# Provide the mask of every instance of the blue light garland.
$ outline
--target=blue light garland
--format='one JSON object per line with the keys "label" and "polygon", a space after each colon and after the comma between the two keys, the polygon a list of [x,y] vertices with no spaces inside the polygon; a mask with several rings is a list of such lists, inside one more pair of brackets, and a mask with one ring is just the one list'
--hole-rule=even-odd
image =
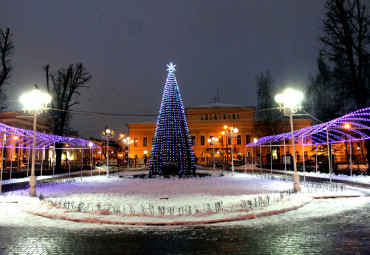
{"label": "blue light garland", "polygon": [[153,142],[152,150],[149,159],[149,174],[163,174],[163,166],[167,163],[172,163],[177,164],[178,170],[178,174],[186,174],[195,173],[195,165],[194,154],[184,108],[179,89],[176,78],[174,73],[176,65],[170,63],[167,70],[168,74],[163,93],[159,114],[157,121]]}

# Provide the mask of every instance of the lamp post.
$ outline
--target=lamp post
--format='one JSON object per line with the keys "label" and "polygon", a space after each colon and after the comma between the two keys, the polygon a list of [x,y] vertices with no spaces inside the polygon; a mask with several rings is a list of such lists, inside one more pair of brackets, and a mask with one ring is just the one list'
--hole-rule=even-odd
{"label": "lamp post", "polygon": [[208,138],[208,142],[213,145],[213,170],[215,170],[215,146],[214,146],[216,141],[217,143],[219,139],[214,137],[213,137],[209,139]]}
{"label": "lamp post", "polygon": [[31,175],[29,178],[29,185],[30,183],[29,194],[31,196],[36,196],[36,187],[37,181],[35,173],[35,158],[36,136],[36,123],[37,115],[47,108],[47,104],[51,102],[51,97],[48,93],[44,93],[37,89],[34,90],[21,96],[20,100],[24,107],[23,110],[27,111],[33,114],[33,135],[32,152],[32,156]]}
{"label": "lamp post", "polygon": [[[119,158],[122,158],[122,166],[123,164],[123,157],[124,147],[123,140],[125,136],[124,132],[122,133],[120,133],[120,137],[119,139],[121,140],[118,140],[122,143],[120,143],[122,146],[121,150],[122,152],[123,153],[119,154]],[[118,165],[119,167],[120,165],[120,159],[117,160],[119,160]]]}
{"label": "lamp post", "polygon": [[[254,138],[253,143],[254,141],[254,146],[252,148],[252,174],[253,176],[254,164],[253,166],[254,162],[253,157],[253,152],[254,148],[257,143],[257,138]],[[256,155],[257,157],[257,152]]]}
{"label": "lamp post", "polygon": [[291,135],[292,141],[293,159],[294,169],[293,178],[294,186],[293,184],[294,192],[298,192],[300,190],[300,186],[299,181],[300,177],[297,171],[296,157],[295,152],[295,142],[294,138],[293,119],[293,114],[297,112],[297,110],[301,109],[300,101],[303,99],[303,95],[301,92],[292,90],[293,89],[287,89],[282,93],[284,94],[277,94],[275,97],[275,101],[279,104],[279,108],[280,110],[284,110],[284,115],[288,116],[289,114],[290,119]]}
{"label": "lamp post", "polygon": [[128,150],[127,151],[127,171],[129,171],[129,149],[130,143],[131,145],[134,141],[129,138],[131,137],[126,137],[128,138],[123,139],[123,143],[127,146]]}
{"label": "lamp post", "polygon": [[[236,137],[238,132],[238,129],[233,127],[228,127],[226,124],[224,127],[224,132],[226,137],[230,137],[231,143],[231,164],[232,172],[234,175],[234,171],[233,156],[233,144],[232,142],[234,137]],[[228,141],[227,142],[228,144]]]}
{"label": "lamp post", "polygon": [[106,174],[108,178],[110,173],[109,166],[109,140],[113,138],[114,136],[114,131],[112,131],[108,128],[106,128],[106,130],[102,132],[102,138],[107,140],[107,144],[106,148],[107,154],[107,167]]}
{"label": "lamp post", "polygon": [[92,152],[93,143],[91,142],[89,142],[88,146],[90,147],[90,151],[91,157],[90,156],[91,160],[90,162],[91,166],[91,177],[93,174],[93,150]]}

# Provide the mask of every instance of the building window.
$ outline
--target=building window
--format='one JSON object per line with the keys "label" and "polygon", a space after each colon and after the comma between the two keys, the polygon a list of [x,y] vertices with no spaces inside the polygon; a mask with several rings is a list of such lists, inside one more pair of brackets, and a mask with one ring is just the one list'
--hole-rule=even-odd
{"label": "building window", "polygon": [[237,119],[240,119],[240,114],[237,114]]}
{"label": "building window", "polygon": [[193,146],[197,144],[196,143],[195,136],[191,136],[191,142]]}
{"label": "building window", "polygon": [[235,119],[235,113],[233,113],[232,118]]}
{"label": "building window", "polygon": [[229,113],[228,115],[228,119],[231,119],[231,115]]}
{"label": "building window", "polygon": [[237,138],[237,144],[240,145],[241,145],[241,135],[238,135]]}
{"label": "building window", "polygon": [[217,114],[214,114],[214,120],[217,120]]}
{"label": "building window", "polygon": [[214,115],[210,114],[209,113],[210,119],[211,120],[212,120],[212,116]]}
{"label": "building window", "polygon": [[223,144],[223,136],[220,136],[219,141],[219,143]]}
{"label": "building window", "polygon": [[250,135],[246,135],[246,144],[249,144],[250,142]]}
{"label": "building window", "polygon": [[205,140],[204,136],[201,136],[201,145],[205,145]]}
{"label": "building window", "polygon": [[231,145],[231,137],[228,136],[227,138],[228,144],[229,145]]}
{"label": "building window", "polygon": [[201,120],[203,120],[203,114],[201,114]]}
{"label": "building window", "polygon": [[205,114],[205,120],[208,120],[208,114]]}
{"label": "building window", "polygon": [[143,147],[147,147],[147,141],[148,141],[147,137],[144,137],[143,140]]}
{"label": "building window", "polygon": [[134,138],[134,147],[138,147],[138,138]]}
{"label": "building window", "polygon": [[226,119],[226,113],[223,114],[223,119]]}

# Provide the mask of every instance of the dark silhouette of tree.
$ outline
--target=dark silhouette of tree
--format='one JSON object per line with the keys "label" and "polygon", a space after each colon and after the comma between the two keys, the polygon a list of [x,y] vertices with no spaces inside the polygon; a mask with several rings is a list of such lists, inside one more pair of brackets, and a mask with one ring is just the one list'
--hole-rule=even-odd
{"label": "dark silhouette of tree", "polygon": [[257,94],[258,100],[257,107],[256,118],[259,122],[256,122],[256,129],[261,131],[264,135],[275,135],[286,131],[286,124],[283,120],[282,114],[276,109],[277,105],[274,98],[277,93],[276,89],[273,83],[273,79],[270,73],[268,71],[265,73],[260,73],[256,78]]}
{"label": "dark silhouette of tree", "polygon": [[[370,102],[370,68],[369,64],[370,50],[370,34],[369,30],[370,26],[369,13],[367,7],[368,3],[364,0],[328,0],[326,4],[327,13],[323,23],[324,36],[320,38],[323,46],[320,53],[323,57],[336,81],[334,85],[333,89],[339,91],[345,95],[349,101],[347,101],[348,105],[344,110],[347,111],[353,104],[354,108],[361,109],[368,106]],[[367,140],[365,144],[368,152],[367,155],[368,162],[370,162],[370,141]],[[334,100],[340,100],[340,98]]]}
{"label": "dark silhouette of tree", "polygon": [[14,49],[14,45],[11,38],[12,36],[10,33],[10,31],[8,27],[5,31],[1,29],[0,30],[0,62],[1,60],[0,68],[0,109],[6,108],[5,107],[5,103],[6,97],[4,93],[3,87],[7,82],[10,77],[10,74],[12,69],[10,57],[12,54]]}
{"label": "dark silhouette of tree", "polygon": [[[62,68],[55,73],[50,72],[48,64],[44,68],[46,76],[46,85],[48,92],[52,96],[51,109],[49,112],[52,118],[53,123],[52,128],[52,132],[56,135],[63,135],[68,134],[71,115],[69,111],[75,105],[79,104],[79,97],[83,88],[88,88],[87,83],[91,80],[92,76],[88,73],[82,63],[77,63],[74,65],[70,64],[66,69]],[[61,168],[61,150],[56,150],[57,153],[56,158],[56,167]],[[56,147],[60,148],[62,144],[57,144]]]}
{"label": "dark silhouette of tree", "polygon": [[370,50],[369,13],[363,0],[329,0],[326,4],[327,13],[324,22],[324,36],[320,38],[323,45],[321,53],[337,80],[338,87],[347,87],[349,92],[348,96],[352,97],[358,109],[364,108],[369,105],[370,96],[369,85],[369,56]]}
{"label": "dark silhouette of tree", "polygon": [[354,106],[350,96],[349,98],[347,94],[350,94],[348,86],[340,86],[340,82],[333,73],[329,66],[325,62],[321,55],[317,60],[318,70],[318,74],[310,76],[309,84],[306,95],[307,100],[305,106],[306,110],[312,114],[323,123],[337,117],[341,116],[348,112],[352,110]]}

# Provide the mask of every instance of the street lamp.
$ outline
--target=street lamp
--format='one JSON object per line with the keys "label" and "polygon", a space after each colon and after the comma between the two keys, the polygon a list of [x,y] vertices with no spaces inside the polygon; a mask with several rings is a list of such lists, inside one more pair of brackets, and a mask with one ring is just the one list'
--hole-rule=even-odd
{"label": "street lamp", "polygon": [[128,150],[127,151],[127,171],[129,171],[129,149],[130,143],[131,145],[134,141],[129,138],[131,137],[126,137],[128,138],[123,139],[123,143],[127,146]]}
{"label": "street lamp", "polygon": [[[258,139],[257,141],[257,138],[254,138],[253,143],[254,141],[254,146],[252,148],[252,173],[253,175],[254,165],[253,166],[254,163],[253,152],[254,148],[257,143]],[[257,157],[257,152],[256,155]],[[256,161],[257,163],[257,160]]]}
{"label": "street lamp", "polygon": [[219,141],[219,139],[214,137],[213,137],[209,139],[208,138],[208,142],[213,145],[213,170],[215,170],[215,150],[214,152],[215,148],[214,145],[216,144],[214,143]]}
{"label": "street lamp", "polygon": [[288,116],[289,114],[290,118],[291,135],[292,141],[293,158],[294,170],[293,176],[294,188],[294,192],[296,192],[300,190],[300,186],[299,181],[300,177],[297,171],[297,168],[295,150],[294,130],[293,127],[293,114],[297,112],[297,110],[301,109],[301,105],[300,103],[303,98],[303,94],[301,92],[292,90],[293,89],[287,89],[282,93],[284,94],[277,94],[275,97],[275,101],[279,104],[279,108],[280,110],[284,109],[284,115]]}
{"label": "street lamp", "polygon": [[[224,127],[224,133],[226,137],[230,137],[231,143],[231,162],[232,172],[234,175],[234,171],[233,156],[233,143],[232,145],[233,138],[237,136],[238,130],[239,129],[232,127],[228,127],[226,124]],[[228,141],[227,142],[228,144]]]}
{"label": "street lamp", "polygon": [[93,150],[92,152],[93,143],[90,141],[88,145],[90,148],[91,160],[90,165],[91,163],[91,177],[93,174]]}
{"label": "street lamp", "polygon": [[108,178],[110,173],[109,166],[109,140],[113,138],[114,136],[114,131],[112,131],[108,128],[106,128],[105,133],[103,130],[102,135],[102,139],[106,139],[107,141],[107,145],[106,149],[107,153],[106,156],[107,154],[107,167],[106,174]]}
{"label": "street lamp", "polygon": [[35,157],[36,135],[36,123],[37,115],[47,108],[47,104],[51,102],[51,97],[48,93],[44,93],[37,89],[35,89],[28,93],[24,94],[20,97],[20,101],[24,106],[23,110],[27,111],[33,114],[33,133],[32,156],[31,175],[29,178],[29,185],[30,183],[29,194],[31,196],[36,196],[36,189],[37,179],[35,173]]}

